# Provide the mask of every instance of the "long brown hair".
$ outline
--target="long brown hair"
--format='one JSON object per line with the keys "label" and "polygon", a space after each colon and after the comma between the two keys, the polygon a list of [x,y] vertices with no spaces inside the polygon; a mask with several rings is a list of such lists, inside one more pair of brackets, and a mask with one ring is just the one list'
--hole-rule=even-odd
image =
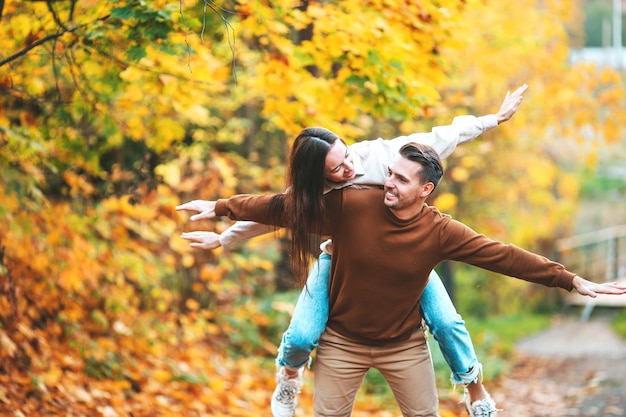
{"label": "long brown hair", "polygon": [[292,230],[292,252],[291,263],[294,271],[300,279],[304,282],[310,259],[311,236],[315,237],[318,242],[322,231],[323,199],[325,180],[325,160],[331,146],[339,137],[327,129],[319,127],[310,127],[302,130],[293,143],[288,160],[287,181],[287,192],[283,195],[277,196],[271,204],[275,212],[281,212],[286,225]]}

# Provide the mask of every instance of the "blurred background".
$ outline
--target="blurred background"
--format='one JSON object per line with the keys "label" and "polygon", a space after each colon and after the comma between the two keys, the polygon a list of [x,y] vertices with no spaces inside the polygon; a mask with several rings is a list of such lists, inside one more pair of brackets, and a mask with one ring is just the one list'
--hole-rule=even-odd
{"label": "blurred background", "polygon": [[[282,231],[211,251],[192,249],[179,233],[192,230],[222,231],[232,223],[228,220],[192,222],[173,207],[193,199],[212,200],[240,193],[281,192],[284,187],[285,162],[292,140],[304,126],[326,126],[350,143],[431,130],[434,126],[450,124],[455,116],[495,114],[507,92],[527,83],[530,89],[513,119],[460,147],[445,161],[446,175],[431,203],[486,235],[562,261],[571,270],[593,281],[625,277],[626,178],[625,5],[619,0],[523,0],[512,2],[481,0],[262,1],[30,1],[0,0],[0,411],[17,416],[267,416],[274,383],[274,357],[300,288],[289,267],[289,234]],[[459,264],[445,263],[438,268],[457,307],[468,324],[489,380],[510,370],[514,341],[545,328],[560,314],[578,315],[583,307],[571,302],[563,291],[536,286]],[[354,415],[394,415],[398,412],[383,381],[374,372],[367,378]],[[442,416],[465,415],[461,406],[446,408],[445,399],[455,395],[448,380],[449,371],[433,345],[442,399]],[[611,317],[615,330],[626,335],[626,314],[618,306]],[[308,378],[300,413],[311,415],[312,378]]]}

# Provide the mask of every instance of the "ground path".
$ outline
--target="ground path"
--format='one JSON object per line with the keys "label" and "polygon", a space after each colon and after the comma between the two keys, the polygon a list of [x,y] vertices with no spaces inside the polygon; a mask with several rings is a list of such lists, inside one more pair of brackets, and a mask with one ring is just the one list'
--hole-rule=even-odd
{"label": "ground path", "polygon": [[511,373],[488,385],[493,397],[503,409],[497,417],[603,417],[626,416],[626,343],[612,332],[609,318],[594,313],[589,321],[582,321],[576,318],[561,319],[547,330],[517,343],[518,360]]}

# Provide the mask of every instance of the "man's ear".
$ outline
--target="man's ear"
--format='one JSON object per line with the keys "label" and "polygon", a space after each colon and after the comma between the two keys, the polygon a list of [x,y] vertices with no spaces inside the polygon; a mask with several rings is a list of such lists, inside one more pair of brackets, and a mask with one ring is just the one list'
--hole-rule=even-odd
{"label": "man's ear", "polygon": [[428,197],[433,191],[435,189],[435,185],[431,182],[427,182],[426,184],[422,185],[422,190],[420,194],[421,197],[424,198]]}

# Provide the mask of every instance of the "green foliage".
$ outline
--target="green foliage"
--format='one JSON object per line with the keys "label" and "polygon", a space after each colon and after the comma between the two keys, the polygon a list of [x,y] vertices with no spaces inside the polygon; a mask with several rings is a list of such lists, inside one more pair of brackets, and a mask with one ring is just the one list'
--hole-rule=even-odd
{"label": "green foliage", "polygon": [[[178,12],[176,5],[172,4],[168,4],[163,6],[156,5],[151,2],[139,1],[120,7],[112,7],[110,11],[112,20],[112,26],[120,30],[128,31],[128,39],[132,39],[132,44],[127,50],[128,55],[132,61],[137,62],[142,58],[147,56],[146,48],[149,46],[164,45],[162,41],[167,39],[174,29],[172,14]],[[171,51],[171,46],[167,46],[167,51]],[[114,2],[115,5],[120,2]]]}
{"label": "green foliage", "polygon": [[381,373],[375,369],[370,369],[366,374],[359,391],[359,395],[362,399],[365,396],[373,397],[373,402],[383,409],[394,409],[396,403],[392,392]]}
{"label": "green foliage", "polygon": [[[254,384],[271,392],[274,354],[297,293],[274,294],[278,265],[287,255],[275,237],[247,243],[238,248],[211,252],[190,249],[178,234],[192,227],[220,233],[229,221],[191,223],[172,208],[190,199],[213,199],[243,192],[280,191],[284,186],[284,163],[292,139],[303,126],[320,125],[335,131],[349,142],[423,131],[463,113],[484,114],[495,112],[506,90],[523,82],[531,84],[531,104],[496,133],[459,148],[445,183],[472,225],[528,243],[567,227],[571,212],[567,202],[576,198],[577,181],[558,172],[554,156],[569,147],[563,142],[556,152],[548,146],[562,138],[580,140],[583,133],[618,143],[626,119],[620,75],[613,71],[569,66],[561,30],[574,8],[570,2],[468,2],[344,1],[340,2],[242,1],[232,3],[232,10],[208,7],[208,2],[126,1],[3,1],[0,78],[0,283],[0,388],[0,413],[29,399],[39,404],[65,404],[77,389],[111,379],[119,384],[96,386],[127,414],[146,415],[164,407],[127,403],[127,379],[141,386],[141,393],[164,401],[172,415],[186,415],[164,393],[188,383],[191,394],[210,415],[240,415],[223,404],[238,404]],[[524,283],[458,270],[458,309],[486,319],[495,312],[548,311],[556,306],[545,293]],[[478,330],[474,336],[489,352],[508,352],[496,335]],[[18,397],[32,388],[22,383],[27,374],[53,398],[47,403],[39,396]],[[271,369],[265,381],[245,366],[256,361]],[[448,367],[436,358],[440,385],[448,383]],[[378,375],[363,388],[377,394]],[[196,385],[211,385],[211,393],[201,393]],[[65,414],[87,415],[88,411],[67,409]],[[489,363],[485,371],[502,369],[500,363]],[[224,353],[229,349],[238,362],[230,362]],[[528,35],[527,22],[533,22],[537,30]]]}
{"label": "green foliage", "polygon": [[626,340],[626,309],[622,308],[612,321],[612,329],[622,338]]}
{"label": "green foliage", "polygon": [[193,373],[175,372],[170,380],[175,381],[179,381],[188,383],[194,385],[206,385],[209,380],[207,375],[202,373],[198,375]]}
{"label": "green foliage", "polygon": [[[548,327],[551,321],[551,316],[527,314],[518,314],[507,316],[494,316],[487,318],[471,316],[464,316],[479,362],[483,364],[483,374],[485,381],[493,380],[510,370],[514,360],[512,353],[515,342],[523,338],[528,337]],[[393,394],[381,374],[375,370],[371,370],[367,374],[360,392],[364,394],[375,396],[378,404],[394,404]],[[440,393],[449,392],[451,371],[442,354],[436,341],[431,335],[429,342],[436,378],[436,383]]]}
{"label": "green foliage", "polygon": [[97,379],[110,379],[119,380],[124,378],[124,364],[120,355],[114,352],[108,352],[104,354],[104,357],[98,358],[91,355],[89,351],[85,351],[84,362],[85,365],[84,372],[88,375]]}
{"label": "green foliage", "polygon": [[601,169],[597,172],[588,171],[583,177],[584,179],[581,185],[581,197],[589,199],[595,199],[599,198],[606,199],[626,199],[626,179],[618,174],[611,175],[606,169]]}
{"label": "green foliage", "polygon": [[[585,18],[584,24],[585,32],[584,46],[589,47],[606,47],[612,45],[612,38],[613,32],[612,28],[613,22],[613,12],[611,2],[600,0],[587,0],[584,2]],[[622,36],[626,35],[626,29],[623,29]],[[607,34],[606,28],[610,28]]]}
{"label": "green foliage", "polygon": [[556,312],[560,309],[559,297],[561,290],[553,288],[548,288],[513,278],[497,274],[478,268],[454,263],[454,274],[455,290],[453,299],[458,311],[471,316],[485,319],[494,314],[498,315],[515,314],[522,311],[529,314],[543,313],[543,314]]}
{"label": "green foliage", "polygon": [[497,350],[507,355],[511,353],[514,342],[524,337],[527,337],[544,329],[549,326],[553,317],[552,315],[534,314],[525,312],[508,315],[495,315],[486,319],[476,319],[470,316],[466,321],[466,325],[475,342],[478,347],[482,346],[484,341],[491,340],[487,345],[487,352]]}
{"label": "green foliage", "polygon": [[[223,259],[221,263],[229,272],[223,276],[221,285],[207,288],[213,293],[211,305],[217,301],[223,307],[216,306],[216,323],[225,330],[224,332],[229,341],[229,350],[235,355],[275,355],[277,346],[289,322],[291,309],[299,295],[294,292],[275,293],[275,272],[271,270],[272,262],[276,262],[280,255],[275,244],[265,245],[258,251],[252,251],[246,248],[231,254],[229,260]],[[254,262],[261,262],[257,266]],[[228,299],[228,305],[224,304]]]}
{"label": "green foliage", "polygon": [[226,334],[229,340],[228,350],[235,355],[266,355],[275,356],[282,334],[286,329],[289,323],[290,315],[286,312],[275,309],[276,298],[266,299],[260,302],[249,299],[240,304],[234,305],[233,314],[223,315],[224,325],[231,329]]}

